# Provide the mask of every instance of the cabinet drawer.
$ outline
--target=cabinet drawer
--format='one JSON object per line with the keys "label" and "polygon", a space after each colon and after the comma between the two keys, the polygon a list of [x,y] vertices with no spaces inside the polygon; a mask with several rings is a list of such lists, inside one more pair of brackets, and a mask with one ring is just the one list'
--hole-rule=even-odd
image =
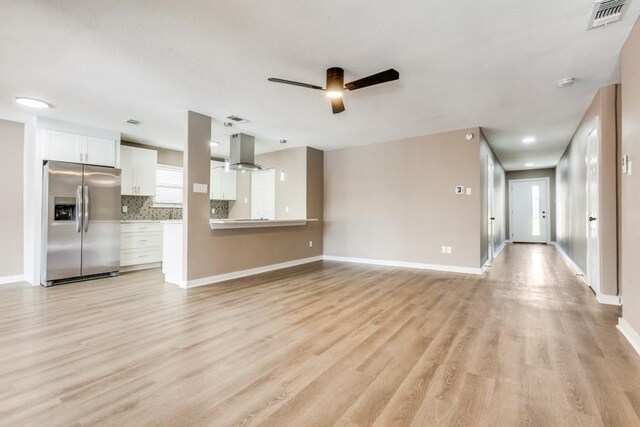
{"label": "cabinet drawer", "polygon": [[162,233],[152,232],[154,233],[148,232],[150,233],[121,233],[121,248],[124,249],[149,248],[149,247],[156,248],[162,248]]}
{"label": "cabinet drawer", "polygon": [[162,253],[161,249],[122,249],[121,252],[120,262],[121,266],[125,266],[158,262],[162,261]]}
{"label": "cabinet drawer", "polygon": [[121,223],[121,233],[162,233],[162,223],[143,222],[145,223]]}

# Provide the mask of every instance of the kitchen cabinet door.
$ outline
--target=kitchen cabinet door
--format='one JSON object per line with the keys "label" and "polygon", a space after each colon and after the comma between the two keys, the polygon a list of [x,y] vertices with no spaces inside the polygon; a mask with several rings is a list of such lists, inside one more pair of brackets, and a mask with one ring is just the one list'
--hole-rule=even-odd
{"label": "kitchen cabinet door", "polygon": [[44,159],[51,160],[69,162],[83,162],[82,153],[82,137],[78,135],[55,131],[48,130],[46,131],[44,152]]}
{"label": "kitchen cabinet door", "polygon": [[155,196],[156,190],[157,150],[141,149],[136,149],[135,160],[135,175],[136,177],[137,195],[146,196]]}
{"label": "kitchen cabinet door", "polygon": [[223,194],[222,193],[223,200],[236,200],[237,174],[237,172],[232,170],[226,172],[223,167],[221,177],[222,182]]}
{"label": "kitchen cabinet door", "polygon": [[223,182],[222,180],[223,168],[218,166],[212,166],[210,174],[210,200],[223,200]]}
{"label": "kitchen cabinet door", "polygon": [[127,146],[121,146],[121,158],[120,162],[121,170],[121,195],[136,195],[135,190],[135,148]]}
{"label": "kitchen cabinet door", "polygon": [[115,167],[116,147],[116,141],[90,137],[85,137],[83,142],[84,160],[83,162],[88,164]]}

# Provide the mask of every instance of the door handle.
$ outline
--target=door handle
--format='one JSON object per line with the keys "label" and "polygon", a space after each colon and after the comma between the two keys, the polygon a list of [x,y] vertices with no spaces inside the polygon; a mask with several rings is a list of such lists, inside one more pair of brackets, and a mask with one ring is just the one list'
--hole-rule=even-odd
{"label": "door handle", "polygon": [[79,234],[81,231],[82,216],[84,211],[83,209],[82,194],[82,186],[77,186],[76,193],[76,230]]}
{"label": "door handle", "polygon": [[84,213],[83,226],[85,234],[88,230],[89,222],[89,210],[90,206],[89,199],[89,188],[88,186],[84,186],[84,190],[83,196],[84,202]]}
{"label": "door handle", "polygon": [[495,217],[491,217],[490,220],[494,221],[495,219]]}
{"label": "door handle", "polygon": [[591,222],[596,221],[596,217],[590,216],[589,217],[589,221]]}

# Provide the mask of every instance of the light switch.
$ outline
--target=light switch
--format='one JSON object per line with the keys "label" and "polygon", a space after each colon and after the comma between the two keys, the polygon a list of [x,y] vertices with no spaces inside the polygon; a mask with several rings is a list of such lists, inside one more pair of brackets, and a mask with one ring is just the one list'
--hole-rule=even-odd
{"label": "light switch", "polygon": [[466,195],[470,195],[472,194],[472,190],[470,187],[466,189]]}
{"label": "light switch", "polygon": [[465,188],[464,186],[456,186],[455,189],[455,194],[464,194]]}
{"label": "light switch", "polygon": [[196,193],[201,193],[208,194],[208,186],[207,184],[195,183],[193,185],[193,192]]}
{"label": "light switch", "polygon": [[447,247],[446,246],[442,246],[441,248],[441,252],[444,253],[448,252],[447,251]]}
{"label": "light switch", "polygon": [[451,254],[452,252],[452,248],[449,246],[447,246],[446,251],[447,254]]}

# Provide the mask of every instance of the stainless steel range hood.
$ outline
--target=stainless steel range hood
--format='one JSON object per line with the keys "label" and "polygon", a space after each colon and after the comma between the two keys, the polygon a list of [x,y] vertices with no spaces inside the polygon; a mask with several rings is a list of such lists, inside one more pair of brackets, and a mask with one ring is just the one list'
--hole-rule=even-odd
{"label": "stainless steel range hood", "polygon": [[254,171],[261,170],[262,167],[254,163],[255,143],[255,137],[241,133],[237,134],[231,135],[230,140],[230,151],[229,168],[233,170],[246,171]]}

